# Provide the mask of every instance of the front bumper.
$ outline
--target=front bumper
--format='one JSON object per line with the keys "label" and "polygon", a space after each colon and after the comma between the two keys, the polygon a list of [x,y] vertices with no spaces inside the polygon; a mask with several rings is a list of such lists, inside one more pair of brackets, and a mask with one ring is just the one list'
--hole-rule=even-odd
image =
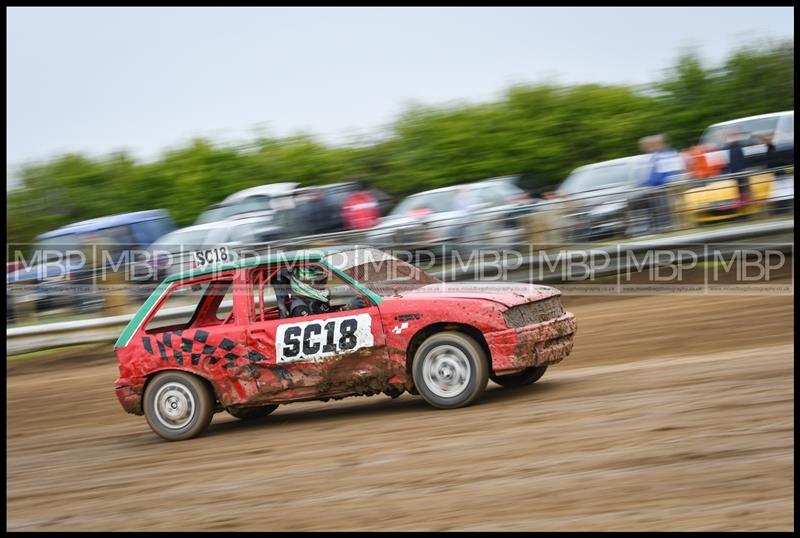
{"label": "front bumper", "polygon": [[574,313],[566,312],[559,317],[542,323],[484,334],[489,348],[492,359],[492,368],[495,373],[560,362],[569,355],[573,347],[573,339],[578,327]]}

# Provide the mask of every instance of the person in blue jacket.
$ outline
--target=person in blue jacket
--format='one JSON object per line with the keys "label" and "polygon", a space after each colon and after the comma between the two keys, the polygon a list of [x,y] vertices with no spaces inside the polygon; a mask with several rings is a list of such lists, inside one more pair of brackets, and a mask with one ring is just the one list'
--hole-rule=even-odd
{"label": "person in blue jacket", "polygon": [[651,188],[650,202],[651,214],[651,230],[656,232],[668,230],[672,222],[671,206],[665,186],[676,176],[684,172],[683,160],[679,152],[668,146],[664,135],[660,134],[643,138],[640,142],[640,147],[647,153],[651,155],[650,172],[646,177],[643,185]]}

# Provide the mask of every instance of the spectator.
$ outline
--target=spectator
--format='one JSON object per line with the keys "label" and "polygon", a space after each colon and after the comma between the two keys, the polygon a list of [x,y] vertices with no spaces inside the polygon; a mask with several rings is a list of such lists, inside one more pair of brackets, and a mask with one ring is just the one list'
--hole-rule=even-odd
{"label": "spectator", "polygon": [[[776,168],[780,166],[780,160],[776,158],[776,154],[775,153],[776,149],[773,142],[773,132],[768,132],[770,133],[766,133],[762,136],[762,140],[766,147],[765,165],[767,169],[771,169]],[[776,175],[781,175],[781,171],[776,173]]]}
{"label": "spectator", "polygon": [[687,168],[693,179],[704,179],[719,175],[723,172],[723,164],[717,159],[711,158],[710,154],[716,150],[713,146],[707,145],[695,145],[686,152],[685,159],[687,164]]}
{"label": "spectator", "polygon": [[[745,167],[745,160],[741,143],[742,135],[735,127],[728,130],[726,138],[728,143],[725,148],[728,153],[728,164],[725,171],[730,174],[735,174],[743,171]],[[739,188],[741,204],[745,204],[749,202],[751,198],[749,184],[749,178],[743,174],[736,178]]]}
{"label": "spectator", "polygon": [[651,192],[648,197],[651,217],[651,230],[656,232],[667,231],[671,224],[671,215],[669,199],[665,186],[677,175],[681,174],[684,168],[683,161],[679,153],[667,145],[664,135],[659,134],[642,138],[639,145],[643,152],[651,154],[650,172],[642,185],[651,188]]}
{"label": "spectator", "polygon": [[342,205],[342,217],[346,229],[351,230],[365,229],[374,227],[378,222],[380,216],[379,205],[375,197],[366,187],[362,182],[356,181],[358,190],[350,194]]}
{"label": "spectator", "polygon": [[727,141],[725,148],[728,152],[728,163],[725,170],[726,173],[737,173],[743,170],[745,166],[744,156],[741,143],[741,133],[735,128],[731,128],[727,133],[726,139]]}

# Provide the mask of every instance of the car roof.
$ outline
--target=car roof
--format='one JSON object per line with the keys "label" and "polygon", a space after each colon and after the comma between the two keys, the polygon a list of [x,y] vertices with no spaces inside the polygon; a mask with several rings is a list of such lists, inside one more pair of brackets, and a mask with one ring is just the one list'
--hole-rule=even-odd
{"label": "car roof", "polygon": [[226,271],[244,269],[281,262],[318,261],[329,255],[365,247],[324,247],[319,249],[307,250],[299,250],[284,252],[280,252],[267,256],[262,256],[246,259],[241,259],[233,262],[188,270],[167,277],[163,282],[168,283],[190,277],[194,277]]}
{"label": "car roof", "polygon": [[491,183],[510,183],[516,186],[515,182],[518,178],[518,176],[500,176],[481,180],[473,182],[454,185],[433,189],[412,194],[408,197],[413,197],[435,193],[466,189],[475,189],[484,188]]}
{"label": "car roof", "polygon": [[789,115],[793,115],[793,110],[789,111],[777,112],[772,113],[750,116],[713,124],[709,128],[717,127],[736,124],[738,123],[756,119],[764,119],[768,118],[784,116]]}
{"label": "car roof", "polygon": [[611,165],[622,164],[627,164],[639,160],[643,160],[647,158],[649,154],[640,154],[637,155],[625,157],[594,163],[589,164],[581,166],[573,170],[573,173],[578,171],[587,170],[598,168]]}
{"label": "car roof", "polygon": [[240,201],[252,196],[274,196],[284,194],[292,191],[300,184],[296,182],[284,182],[280,183],[275,183],[267,184],[242,190],[232,194],[225,198],[222,203],[225,204],[231,202]]}
{"label": "car roof", "polygon": [[35,241],[74,234],[87,233],[118,226],[122,226],[139,222],[161,218],[169,218],[169,214],[164,209],[151,210],[127,213],[113,215],[95,218],[63,226],[55,230],[38,235],[35,239]]}

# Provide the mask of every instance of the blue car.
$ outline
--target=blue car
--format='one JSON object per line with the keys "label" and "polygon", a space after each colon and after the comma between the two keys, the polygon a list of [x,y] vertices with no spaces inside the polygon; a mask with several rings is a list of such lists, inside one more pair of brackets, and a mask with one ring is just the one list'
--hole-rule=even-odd
{"label": "blue car", "polygon": [[97,268],[85,263],[78,253],[90,251],[96,246],[105,250],[105,255],[101,254],[96,258],[101,263],[123,271],[134,259],[120,257],[126,251],[143,251],[161,236],[176,229],[176,224],[165,210],[159,209],[101,217],[74,223],[37,236],[26,265],[7,274],[7,295],[11,304],[7,311],[7,320],[14,319],[18,304],[32,301],[37,312],[58,308],[72,308],[83,311],[96,308],[102,303],[102,297],[87,290],[92,283],[92,271]]}

